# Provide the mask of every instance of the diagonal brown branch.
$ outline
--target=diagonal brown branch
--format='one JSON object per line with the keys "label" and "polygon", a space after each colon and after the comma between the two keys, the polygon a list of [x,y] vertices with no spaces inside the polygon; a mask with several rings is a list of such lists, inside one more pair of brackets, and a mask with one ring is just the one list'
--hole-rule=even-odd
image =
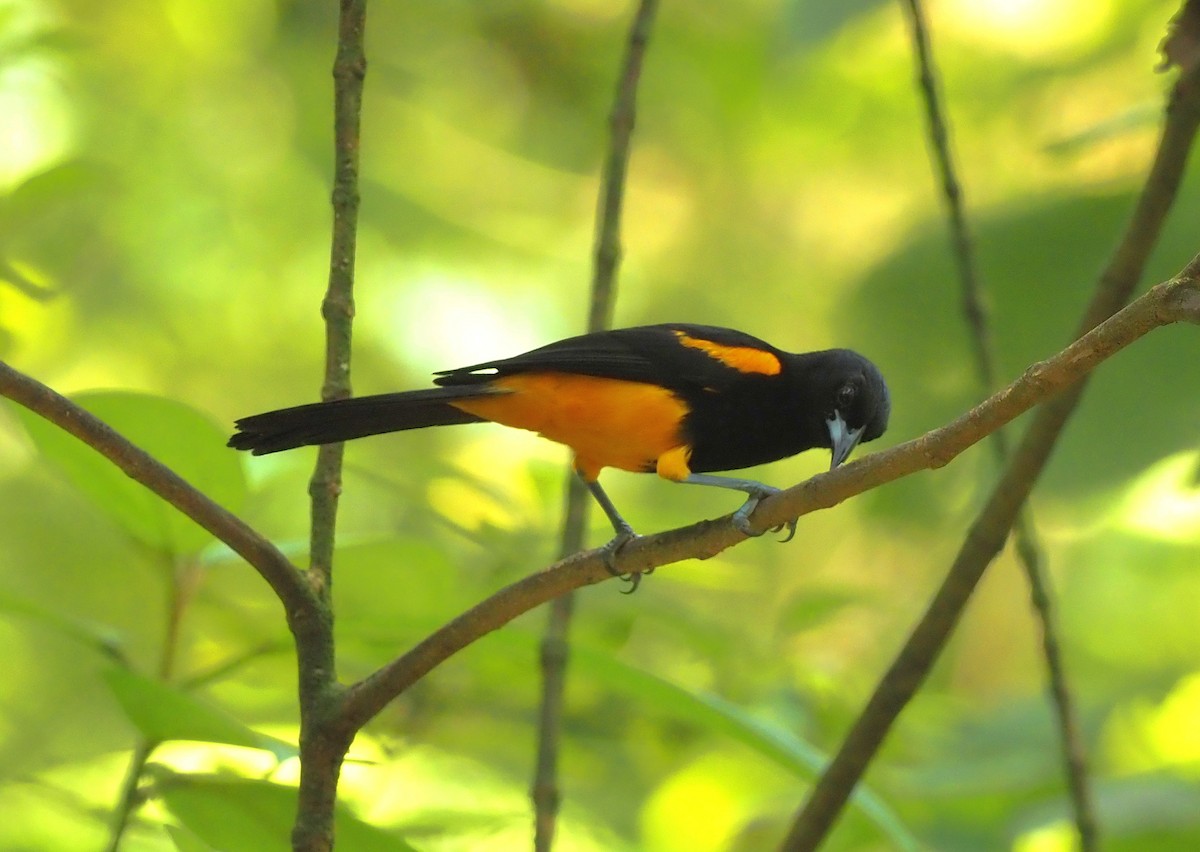
{"label": "diagonal brown branch", "polygon": [[[939,592],[880,683],[796,817],[782,848],[786,850],[810,850],[824,839],[895,720],[928,673],[982,574],[1003,546],[1019,512],[1081,396],[1086,383],[1081,381],[1039,410],[988,501],[973,525]],[[1178,190],[1200,120],[1200,68],[1192,68],[1176,84],[1154,163],[1123,239],[1103,275],[1079,326],[1080,343],[1113,322],[1108,320],[1131,296]],[[1197,262],[1193,260],[1183,277],[1194,281]],[[1128,307],[1113,318],[1127,315]],[[1145,296],[1129,307],[1144,303]]]}
{"label": "diagonal brown branch", "polygon": [[[919,85],[925,105],[930,141],[942,185],[953,251],[958,266],[964,316],[971,333],[972,353],[981,396],[991,393],[996,387],[994,348],[982,282],[967,221],[963,191],[957,177],[946,118],[943,113],[931,45],[921,0],[905,0],[919,69]],[[1017,557],[1029,582],[1031,603],[1039,621],[1050,692],[1057,716],[1065,773],[1082,852],[1094,852],[1097,846],[1097,830],[1086,768],[1086,757],[1061,655],[1050,584],[1043,569],[1044,560],[1031,513],[1026,506],[1018,515],[1014,530]],[[1008,461],[1009,451],[1004,430],[991,434],[990,441],[1000,468]]]}
{"label": "diagonal brown branch", "polygon": [[299,571],[273,544],[164,465],[87,411],[48,387],[0,362],[0,394],[27,408],[90,446],[129,476],[178,509],[245,559],[267,582],[284,605],[289,624],[295,627],[312,621],[317,606]]}
{"label": "diagonal brown branch", "polygon": [[[833,506],[857,494],[918,471],[940,467],[1022,413],[1071,388],[1106,359],[1156,327],[1180,321],[1200,322],[1200,255],[1181,276],[1160,285],[1060,353],[1027,369],[1016,381],[959,418],[916,439],[813,478],[763,501],[751,518],[754,531],[764,531],[795,517]],[[410,650],[348,689],[340,723],[349,731],[356,730],[399,694],[459,650],[530,609],[572,589],[611,578],[598,551],[588,551],[559,562],[504,589],[452,620]],[[724,518],[637,539],[621,550],[616,566],[626,572],[641,572],[690,558],[706,559],[746,539]]]}

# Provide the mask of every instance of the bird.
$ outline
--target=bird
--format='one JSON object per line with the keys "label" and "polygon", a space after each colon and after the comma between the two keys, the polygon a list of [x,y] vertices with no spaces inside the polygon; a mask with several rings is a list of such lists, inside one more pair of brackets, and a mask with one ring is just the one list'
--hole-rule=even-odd
{"label": "bird", "polygon": [[[748,519],[759,502],[779,489],[755,480],[716,475],[786,458],[816,447],[831,450],[831,470],[843,463],[859,443],[874,440],[886,431],[891,407],[890,393],[879,369],[868,358],[845,348],[790,354],[743,331],[679,322],[594,332],[571,337],[510,357],[437,372],[431,388],[329,400],[239,418],[228,446],[257,455],[411,429],[488,421],[536,432],[572,450],[574,468],[614,528],[615,537],[602,548],[606,565],[615,575],[615,554],[636,535],[598,481],[604,468],[655,474],[673,482],[721,487],[746,493],[747,499],[732,515],[732,524],[745,535],[755,535]],[[794,521],[787,524],[790,539],[796,530]]]}

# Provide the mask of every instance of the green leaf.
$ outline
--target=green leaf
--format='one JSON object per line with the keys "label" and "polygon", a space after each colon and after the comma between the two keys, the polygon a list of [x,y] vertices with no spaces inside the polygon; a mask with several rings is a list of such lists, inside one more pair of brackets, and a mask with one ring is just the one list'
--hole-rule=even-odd
{"label": "green leaf", "polygon": [[223,710],[208,704],[196,697],[162,682],[145,677],[127,669],[113,667],[104,674],[105,681],[126,715],[144,736],[153,741],[184,740],[225,744],[259,749],[271,752],[280,761],[297,755],[296,747],[285,741],[256,732]]}
{"label": "green leaf", "polygon": [[[716,696],[692,692],[646,671],[629,666],[609,654],[581,647],[572,647],[572,665],[602,681],[610,688],[631,694],[645,705],[655,707],[661,712],[686,720],[707,731],[736,740],[800,778],[810,780],[824,769],[828,759],[821,751],[776,725],[754,717],[742,709]],[[880,830],[896,849],[915,850],[919,848],[918,841],[884,801],[864,785],[859,785],[850,799]]]}
{"label": "green leaf", "polygon": [[839,589],[826,589],[809,592],[799,595],[785,607],[780,617],[780,627],[791,633],[814,629],[840,613],[843,609],[850,605],[863,602],[864,595],[851,590]]}
{"label": "green leaf", "polygon": [[0,611],[25,618],[51,628],[61,634],[114,659],[122,659],[124,655],[124,638],[121,633],[105,624],[70,616],[25,599],[0,589]]}
{"label": "green leaf", "polygon": [[[286,849],[296,811],[297,791],[293,788],[260,781],[199,776],[169,776],[159,784],[162,800],[179,821],[206,844],[223,852],[259,852],[263,849]],[[335,809],[335,835],[338,852],[414,852],[413,848],[398,835],[360,820],[342,806]]]}
{"label": "green leaf", "polygon": [[1149,100],[1106,115],[1079,130],[1065,134],[1045,144],[1043,149],[1049,154],[1078,157],[1104,143],[1149,127],[1156,127],[1161,119],[1162,106],[1155,100]]}
{"label": "green leaf", "polygon": [[201,840],[192,832],[182,827],[170,824],[163,826],[178,852],[216,852],[213,848]]}
{"label": "green leaf", "polygon": [[[213,500],[236,512],[245,499],[246,483],[238,456],[225,448],[225,433],[206,416],[179,401],[140,393],[120,391],[103,391],[80,394],[73,400],[169,467]],[[15,411],[42,455],[57,467],[77,489],[139,541],[151,547],[175,554],[195,553],[211,541],[211,535],[166,502],[135,481],[94,450],[47,421],[19,407]]]}

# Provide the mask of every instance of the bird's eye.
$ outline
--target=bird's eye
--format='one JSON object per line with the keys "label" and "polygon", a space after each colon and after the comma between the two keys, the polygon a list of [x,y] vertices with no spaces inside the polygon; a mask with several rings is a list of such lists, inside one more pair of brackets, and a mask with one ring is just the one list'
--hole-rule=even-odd
{"label": "bird's eye", "polygon": [[857,392],[855,386],[850,383],[841,387],[836,394],[836,405],[839,410],[845,410],[851,406],[856,396]]}

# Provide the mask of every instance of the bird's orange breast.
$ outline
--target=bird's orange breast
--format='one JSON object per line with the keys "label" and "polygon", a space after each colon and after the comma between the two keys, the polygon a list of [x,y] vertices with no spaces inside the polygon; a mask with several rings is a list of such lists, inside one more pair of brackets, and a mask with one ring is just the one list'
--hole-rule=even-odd
{"label": "bird's orange breast", "polygon": [[491,386],[506,393],[452,402],[454,406],[469,413],[511,427],[534,431],[575,451],[575,468],[589,481],[595,480],[602,468],[613,467],[636,472],[655,470],[673,480],[687,475],[686,460],[687,452],[680,426],[689,408],[669,390],[652,384],[544,371],[497,378]]}

